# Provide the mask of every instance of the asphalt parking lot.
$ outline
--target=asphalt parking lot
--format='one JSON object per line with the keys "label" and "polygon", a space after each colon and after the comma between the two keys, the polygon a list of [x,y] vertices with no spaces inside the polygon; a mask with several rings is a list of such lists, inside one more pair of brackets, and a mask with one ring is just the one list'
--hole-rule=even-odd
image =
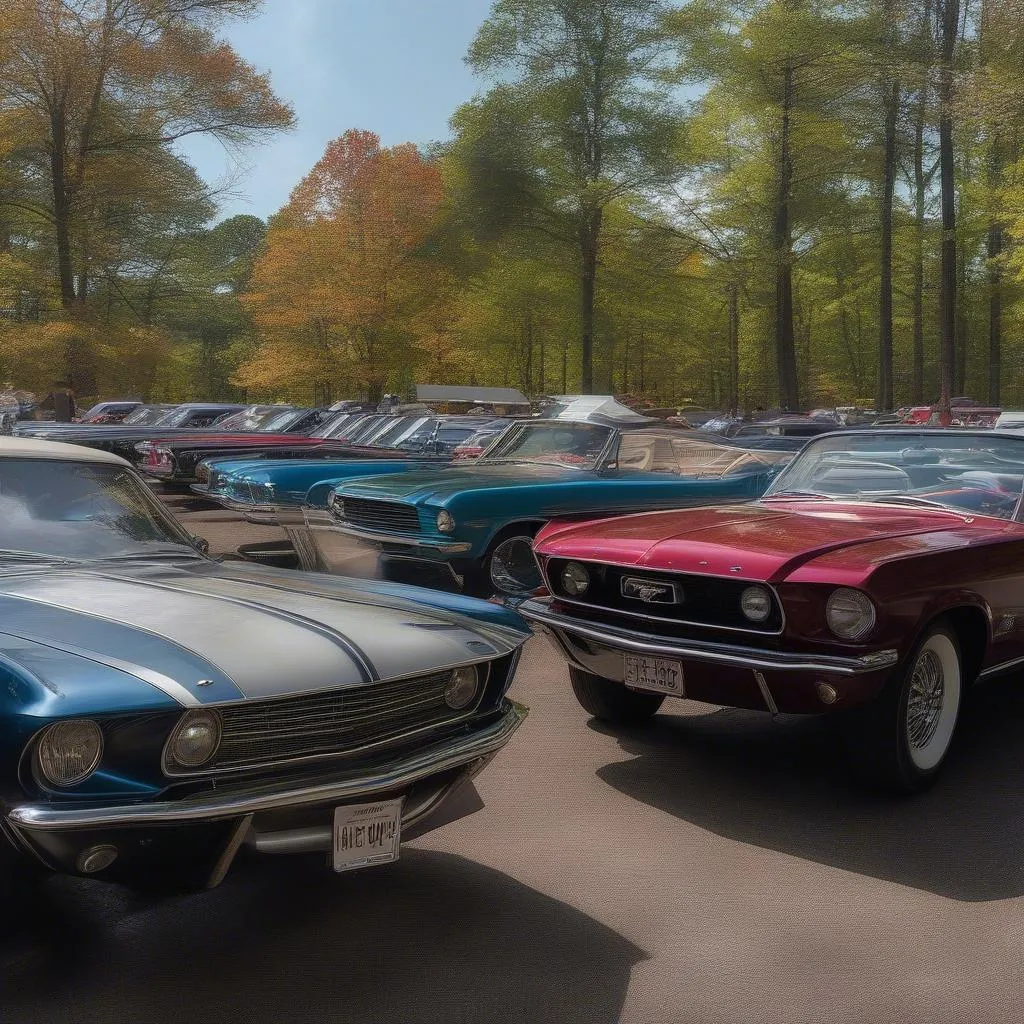
{"label": "asphalt parking lot", "polygon": [[[1018,1021],[1024,1017],[1021,946],[1024,942],[1024,689],[1015,678],[980,691],[943,779],[925,796],[903,803],[866,794],[845,774],[828,724],[681,703],[644,728],[617,737],[589,723],[571,695],[564,666],[542,640],[529,645],[512,695],[533,709],[517,736],[479,779],[480,812],[407,844],[397,865],[337,876],[317,857],[242,861],[218,890],[160,900],[76,879],[48,879],[31,905],[8,920],[0,937],[0,1021],[447,1021],[672,1022],[911,1022]],[[179,504],[183,520],[218,551],[275,536],[217,512],[188,511]]]}

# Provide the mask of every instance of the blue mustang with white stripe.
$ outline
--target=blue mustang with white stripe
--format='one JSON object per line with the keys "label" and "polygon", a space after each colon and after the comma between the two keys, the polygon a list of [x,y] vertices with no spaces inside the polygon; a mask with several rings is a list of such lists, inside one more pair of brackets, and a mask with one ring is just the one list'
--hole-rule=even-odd
{"label": "blue mustang with white stripe", "polygon": [[[165,510],[130,466],[115,456],[80,447],[0,437],[0,859],[35,860],[48,869],[134,883],[160,877],[191,884],[217,884],[240,848],[277,852],[332,851],[337,871],[394,858],[401,838],[424,831],[448,794],[477,772],[507,742],[526,712],[505,698],[528,629],[517,615],[492,604],[385,583],[360,582],[212,561]],[[334,842],[335,830],[363,813],[378,815],[371,835],[387,838],[387,848],[356,859]]]}

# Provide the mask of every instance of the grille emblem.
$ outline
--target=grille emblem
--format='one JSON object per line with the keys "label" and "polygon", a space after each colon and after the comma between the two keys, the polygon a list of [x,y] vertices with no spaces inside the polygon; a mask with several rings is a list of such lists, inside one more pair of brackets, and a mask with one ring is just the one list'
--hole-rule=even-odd
{"label": "grille emblem", "polygon": [[664,583],[636,578],[624,578],[620,585],[622,596],[649,604],[679,604],[682,600],[682,591],[673,583]]}

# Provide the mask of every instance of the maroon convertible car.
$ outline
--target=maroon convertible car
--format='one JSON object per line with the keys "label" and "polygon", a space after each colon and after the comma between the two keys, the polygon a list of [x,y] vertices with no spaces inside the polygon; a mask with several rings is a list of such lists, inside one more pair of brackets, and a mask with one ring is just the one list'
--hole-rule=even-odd
{"label": "maroon convertible car", "polygon": [[988,431],[840,431],[811,441],[757,502],[644,514],[588,523],[552,523],[537,536],[535,548],[550,596],[523,603],[521,613],[548,631],[567,660],[576,698],[589,713],[612,723],[636,722],[654,714],[667,696],[772,712],[807,713],[849,711],[851,751],[878,782],[906,792],[931,783],[946,758],[968,687],[982,679],[1024,664],[1024,528],[1021,496],[1024,483],[1024,436]]}

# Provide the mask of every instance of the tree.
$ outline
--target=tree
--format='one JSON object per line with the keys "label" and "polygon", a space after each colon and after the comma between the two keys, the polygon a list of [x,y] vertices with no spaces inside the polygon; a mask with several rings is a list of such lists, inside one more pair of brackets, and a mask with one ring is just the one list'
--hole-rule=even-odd
{"label": "tree", "polygon": [[[61,306],[70,318],[84,317],[93,282],[91,261],[98,231],[103,235],[113,193],[148,178],[150,200],[160,195],[177,174],[171,144],[187,135],[206,134],[234,147],[292,125],[292,110],[274,96],[266,77],[259,74],[214,33],[226,18],[250,14],[259,7],[258,0],[27,0],[11,8],[0,22],[0,122],[18,124],[18,134],[4,164],[11,183],[0,192],[0,205],[22,212],[47,231]],[[161,168],[171,175],[160,180]]]}
{"label": "tree", "polygon": [[[507,222],[510,214],[519,214],[519,226],[547,233],[574,245],[577,262],[581,390],[593,391],[595,318],[604,216],[609,205],[624,195],[650,189],[671,179],[676,170],[681,118],[662,75],[669,65],[671,50],[663,26],[668,7],[665,0],[497,0],[471,46],[467,60],[476,73],[500,82],[483,98],[457,114],[453,125],[486,154],[502,154],[504,160],[467,160],[466,179],[475,209],[495,208]],[[496,178],[477,173],[489,164],[501,163],[503,172]],[[518,212],[509,200],[520,199]]]}
{"label": "tree", "polygon": [[244,386],[265,389],[299,381],[364,390],[375,400],[421,356],[417,344],[443,334],[443,306],[448,300],[449,281],[444,269],[428,260],[425,248],[438,219],[442,195],[441,171],[411,144],[382,149],[376,134],[352,130],[329,144],[323,157],[294,190],[288,203],[271,221],[263,254],[257,259],[247,302],[260,336],[260,348],[238,372],[235,380]]}

